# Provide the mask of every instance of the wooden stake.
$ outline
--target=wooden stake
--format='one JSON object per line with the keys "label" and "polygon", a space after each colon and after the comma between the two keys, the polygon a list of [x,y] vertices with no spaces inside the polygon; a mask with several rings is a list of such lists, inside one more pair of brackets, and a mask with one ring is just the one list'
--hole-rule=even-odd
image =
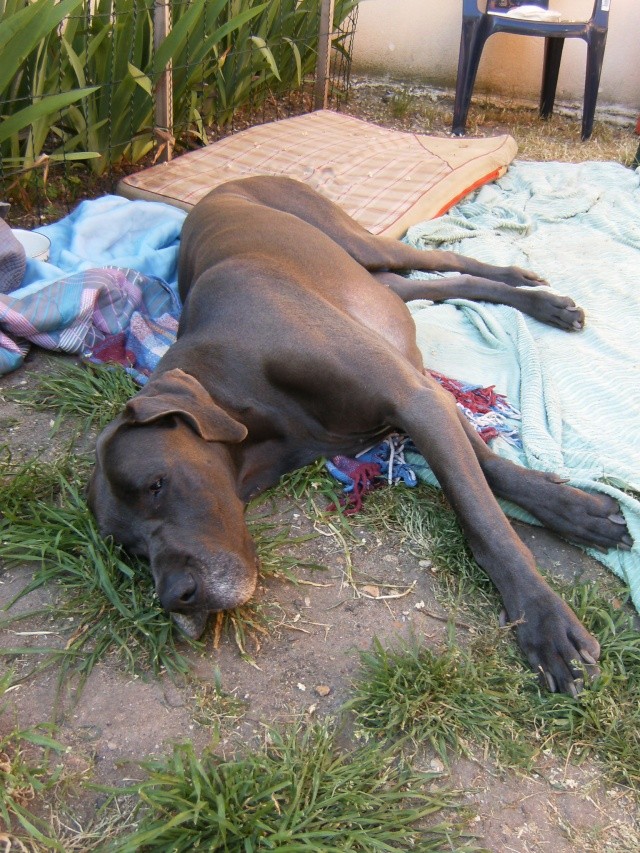
{"label": "wooden stake", "polygon": [[322,0],[321,4],[318,49],[315,78],[314,97],[314,109],[326,109],[328,105],[331,48],[335,0]]}
{"label": "wooden stake", "polygon": [[[171,160],[174,146],[173,125],[172,70],[172,63],[170,60],[156,81],[155,94],[155,124],[154,131],[158,148],[157,161],[164,162]],[[160,46],[170,32],[170,0],[155,0],[154,7],[154,50],[158,50]]]}

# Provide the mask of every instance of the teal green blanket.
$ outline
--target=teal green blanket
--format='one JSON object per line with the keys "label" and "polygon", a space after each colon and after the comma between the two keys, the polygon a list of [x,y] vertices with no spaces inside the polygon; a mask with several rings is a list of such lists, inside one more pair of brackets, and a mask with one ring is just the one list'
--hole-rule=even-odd
{"label": "teal green blanket", "polygon": [[[493,386],[521,411],[522,452],[498,438],[491,445],[496,452],[530,468],[561,473],[573,486],[614,495],[620,504],[636,544],[630,553],[588,551],[629,584],[636,609],[640,608],[640,173],[612,163],[563,164],[517,162],[497,184],[487,185],[454,208],[447,216],[412,227],[404,240],[421,248],[447,248],[497,265],[516,265],[531,269],[546,278],[557,292],[569,295],[586,310],[587,326],[582,333],[566,333],[544,325],[508,307],[477,304],[458,299],[442,305],[416,301],[410,305],[418,332],[418,340],[428,367],[460,380]],[[530,521],[519,509],[505,506],[510,514]]]}

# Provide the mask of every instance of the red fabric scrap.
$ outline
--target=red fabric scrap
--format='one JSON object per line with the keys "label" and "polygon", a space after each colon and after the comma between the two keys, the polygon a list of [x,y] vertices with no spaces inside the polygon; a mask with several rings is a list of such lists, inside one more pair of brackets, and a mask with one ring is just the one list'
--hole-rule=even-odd
{"label": "red fabric scrap", "polygon": [[[349,475],[354,482],[353,490],[340,498],[340,504],[344,509],[344,514],[349,516],[354,515],[360,511],[365,496],[375,489],[383,485],[385,481],[381,477],[381,467],[375,463],[359,463],[355,460],[344,456],[338,456],[333,459],[334,464]],[[327,507],[327,511],[334,511],[338,508],[334,502]]]}

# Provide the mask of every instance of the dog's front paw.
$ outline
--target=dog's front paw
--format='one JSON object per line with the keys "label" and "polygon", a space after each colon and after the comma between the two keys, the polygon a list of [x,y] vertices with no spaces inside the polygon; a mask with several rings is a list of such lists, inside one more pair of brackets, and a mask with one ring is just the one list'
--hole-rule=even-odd
{"label": "dog's front paw", "polygon": [[531,667],[540,674],[541,678],[550,691],[567,693],[575,697],[580,693],[585,683],[597,677],[599,673],[598,661],[600,654],[600,644],[584,627],[566,604],[550,590],[545,590],[527,602],[518,614],[510,612],[509,616],[515,629],[518,642]]}

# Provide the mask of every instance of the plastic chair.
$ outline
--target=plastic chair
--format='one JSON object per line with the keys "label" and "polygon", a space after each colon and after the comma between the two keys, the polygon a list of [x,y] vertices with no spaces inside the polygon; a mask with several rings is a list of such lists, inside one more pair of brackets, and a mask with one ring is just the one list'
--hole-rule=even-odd
{"label": "plastic chair", "polygon": [[[498,32],[545,37],[544,65],[540,101],[540,116],[549,117],[553,110],[560,64],[565,38],[581,38],[587,42],[587,57],[582,125],[582,139],[587,140],[592,133],[597,96],[607,35],[610,0],[595,0],[592,16],[588,21],[576,22],[527,20],[495,13],[508,12],[508,8],[525,4],[512,0],[489,0],[486,11],[479,11],[477,0],[463,0],[463,16],[452,133],[464,136],[469,105],[484,44],[491,35]],[[536,5],[548,10],[548,0],[527,0],[527,5]]]}

